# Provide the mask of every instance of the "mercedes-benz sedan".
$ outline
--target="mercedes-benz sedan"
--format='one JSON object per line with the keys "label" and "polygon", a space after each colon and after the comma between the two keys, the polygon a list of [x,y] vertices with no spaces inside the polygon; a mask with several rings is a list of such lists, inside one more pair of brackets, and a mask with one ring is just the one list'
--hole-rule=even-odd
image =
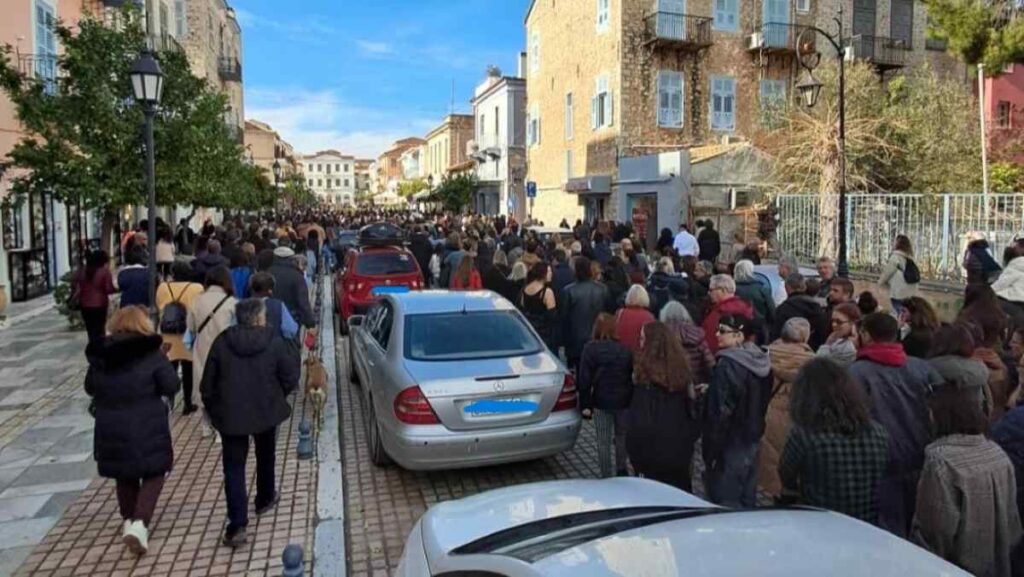
{"label": "mercedes-benz sedan", "polygon": [[656,482],[634,478],[556,481],[513,486],[435,505],[423,515],[410,534],[395,577],[445,577],[466,576],[497,577],[766,577],[855,577],[966,577],[970,574],[922,549],[872,525],[832,512],[807,508],[735,510],[720,508],[682,491]]}
{"label": "mercedes-benz sedan", "polygon": [[365,416],[372,461],[381,466],[393,461],[409,470],[430,470],[474,467],[549,457],[573,447],[581,427],[575,383],[562,362],[550,352],[530,325],[510,302],[491,292],[385,292],[367,315],[350,317],[350,375],[362,385],[366,407]]}

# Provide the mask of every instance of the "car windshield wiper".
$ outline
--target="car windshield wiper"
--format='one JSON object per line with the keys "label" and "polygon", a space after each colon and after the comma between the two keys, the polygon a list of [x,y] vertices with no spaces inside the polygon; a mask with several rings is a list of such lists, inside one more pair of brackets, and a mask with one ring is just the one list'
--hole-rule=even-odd
{"label": "car windshield wiper", "polygon": [[609,509],[583,512],[549,518],[523,524],[491,534],[454,549],[451,553],[456,555],[465,554],[497,553],[506,554],[510,550],[533,543],[539,538],[545,538],[557,533],[561,533],[600,524],[636,518],[646,518],[652,515],[681,514],[703,511],[706,508],[697,508],[662,506],[650,506]]}

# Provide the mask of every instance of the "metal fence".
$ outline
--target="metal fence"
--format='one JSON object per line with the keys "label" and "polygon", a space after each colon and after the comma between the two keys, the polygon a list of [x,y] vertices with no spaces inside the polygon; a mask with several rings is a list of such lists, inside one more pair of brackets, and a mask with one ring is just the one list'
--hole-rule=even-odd
{"label": "metal fence", "polygon": [[[887,261],[896,235],[903,234],[910,238],[915,250],[915,259],[924,278],[934,280],[963,281],[965,274],[961,265],[969,232],[980,232],[988,239],[997,260],[1001,261],[1002,249],[1019,236],[1024,236],[1024,194],[1002,194],[990,196],[986,222],[984,198],[981,194],[922,195],[918,194],[848,194],[846,200],[847,222],[847,255],[851,270],[878,273]],[[820,205],[824,201],[838,202],[835,196],[823,197],[812,194],[781,195],[776,198],[779,220],[777,239],[780,251],[810,263],[820,255]]]}

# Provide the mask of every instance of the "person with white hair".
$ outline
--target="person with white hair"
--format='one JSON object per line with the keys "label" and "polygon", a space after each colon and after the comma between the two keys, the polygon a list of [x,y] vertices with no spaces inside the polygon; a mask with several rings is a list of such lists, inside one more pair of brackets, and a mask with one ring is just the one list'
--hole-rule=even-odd
{"label": "person with white hair", "polygon": [[659,321],[665,324],[673,334],[678,336],[688,357],[690,366],[697,384],[705,384],[709,382],[715,363],[715,357],[708,345],[705,334],[701,327],[695,324],[691,315],[684,305],[676,301],[671,301],[660,310]]}
{"label": "person with white hair", "polygon": [[713,353],[718,353],[718,335],[719,321],[722,317],[730,315],[740,317],[749,321],[754,319],[755,315],[752,305],[748,302],[736,296],[736,285],[734,279],[727,275],[713,275],[710,280],[708,295],[713,305],[705,317],[703,324],[706,340]]}
{"label": "person with white hair", "polygon": [[769,358],[771,363],[773,379],[773,393],[766,416],[766,430],[760,446],[758,482],[760,488],[773,495],[779,494],[782,488],[777,469],[790,427],[789,410],[790,389],[800,369],[816,355],[807,343],[811,333],[810,323],[804,318],[795,317],[788,320],[783,326],[781,338],[769,345]]}
{"label": "person with white hair", "polygon": [[640,285],[632,285],[626,295],[624,307],[619,310],[616,316],[617,320],[616,336],[619,342],[635,354],[640,348],[641,333],[644,326],[656,320],[650,310],[650,299],[646,289]]}

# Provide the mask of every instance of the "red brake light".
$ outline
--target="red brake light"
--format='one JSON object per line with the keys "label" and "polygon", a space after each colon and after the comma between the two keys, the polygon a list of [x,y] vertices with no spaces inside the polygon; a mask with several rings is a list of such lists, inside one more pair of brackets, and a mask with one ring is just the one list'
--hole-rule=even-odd
{"label": "red brake light", "polygon": [[418,386],[414,386],[403,391],[395,398],[394,405],[395,416],[401,423],[416,425],[425,425],[438,424],[439,421],[430,404]]}
{"label": "red brake light", "polygon": [[563,382],[563,386],[556,402],[552,410],[554,412],[570,410],[577,410],[578,398],[577,390],[573,376],[570,374],[566,374]]}

